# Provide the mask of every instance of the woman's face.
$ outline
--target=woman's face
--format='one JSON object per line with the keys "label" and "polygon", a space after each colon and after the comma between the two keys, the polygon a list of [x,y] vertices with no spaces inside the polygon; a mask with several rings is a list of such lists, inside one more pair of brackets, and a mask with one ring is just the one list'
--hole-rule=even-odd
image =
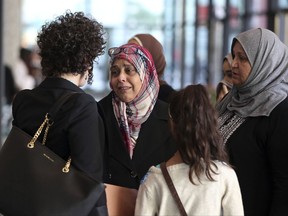
{"label": "woman's face", "polygon": [[123,59],[116,59],[112,65],[111,64],[110,73],[110,77],[111,75],[110,82],[111,88],[112,88],[121,101],[126,102],[126,103],[131,101],[136,97],[139,92],[141,88],[142,84],[140,77],[135,68],[130,62]]}
{"label": "woman's face", "polygon": [[233,56],[232,69],[232,79],[233,85],[237,86],[241,86],[247,79],[251,72],[252,67],[251,66],[248,58],[244,50],[241,45],[238,41],[236,41],[233,47],[232,51],[234,58]]}

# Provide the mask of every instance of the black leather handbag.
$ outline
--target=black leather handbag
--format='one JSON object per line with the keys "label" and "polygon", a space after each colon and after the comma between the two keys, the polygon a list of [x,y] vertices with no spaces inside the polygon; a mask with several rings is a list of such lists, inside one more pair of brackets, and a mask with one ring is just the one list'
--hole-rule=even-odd
{"label": "black leather handbag", "polygon": [[[107,215],[107,209],[106,205],[102,206],[95,210],[99,199],[105,195],[105,187],[103,183],[98,182],[79,170],[70,165],[71,158],[67,161],[64,160],[44,145],[49,127],[53,122],[53,118],[60,107],[72,94],[64,95],[53,107],[48,114],[46,114],[45,119],[33,137],[18,128],[13,126],[7,138],[0,151],[0,213],[13,216],[80,216],[93,215]],[[42,144],[37,139],[46,126],[46,128]]]}

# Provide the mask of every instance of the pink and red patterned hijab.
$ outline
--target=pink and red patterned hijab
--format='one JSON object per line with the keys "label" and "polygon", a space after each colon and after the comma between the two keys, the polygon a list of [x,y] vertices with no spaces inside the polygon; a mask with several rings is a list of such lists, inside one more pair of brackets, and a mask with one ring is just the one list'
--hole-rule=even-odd
{"label": "pink and red patterned hijab", "polygon": [[136,145],[136,143],[142,124],[147,120],[151,113],[153,109],[158,97],[159,87],[159,83],[157,74],[153,60],[151,55],[148,50],[141,46],[134,44],[126,44],[117,48],[113,48],[112,52],[110,53],[111,58],[110,62],[111,66],[116,59],[123,59],[129,61],[135,68],[140,77],[141,83],[142,81],[142,86],[138,94],[131,102],[127,103],[121,101],[118,96],[114,92],[112,100],[113,110],[122,134],[124,139],[124,142],[131,159],[133,156],[133,151]]}

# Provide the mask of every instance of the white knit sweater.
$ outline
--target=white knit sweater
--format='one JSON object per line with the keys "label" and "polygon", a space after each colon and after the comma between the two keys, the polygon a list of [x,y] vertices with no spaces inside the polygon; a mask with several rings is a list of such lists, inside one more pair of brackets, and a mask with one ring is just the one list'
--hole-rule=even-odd
{"label": "white knit sweater", "polygon": [[[214,182],[210,181],[203,175],[200,183],[194,178],[198,185],[194,185],[190,182],[188,177],[189,167],[183,163],[174,165],[167,167],[169,173],[186,211],[189,216],[214,216],[218,215],[233,216],[244,215],[241,194],[237,177],[233,169],[222,163],[216,162],[218,168],[217,175],[213,175]],[[154,215],[173,216],[180,215],[179,211],[175,202],[164,179],[160,168],[152,166],[149,170],[139,189],[136,203],[135,216],[150,216]]]}

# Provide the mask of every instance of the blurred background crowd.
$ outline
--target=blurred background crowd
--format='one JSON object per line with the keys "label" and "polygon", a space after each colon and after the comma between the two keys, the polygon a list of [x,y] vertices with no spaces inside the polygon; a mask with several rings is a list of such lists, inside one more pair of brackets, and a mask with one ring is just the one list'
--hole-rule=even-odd
{"label": "blurred background crowd", "polygon": [[[121,45],[134,35],[138,33],[149,33],[159,40],[163,46],[167,64],[164,76],[165,81],[175,89],[179,89],[191,84],[201,83],[208,87],[211,94],[211,100],[215,101],[216,86],[223,78],[222,62],[224,57],[230,51],[231,41],[234,36],[240,32],[255,27],[263,27],[274,31],[284,43],[288,43],[287,25],[288,11],[288,0],[174,0],[107,0],[103,1],[97,0],[63,0],[59,1],[53,0],[1,0],[0,7],[1,12],[0,23],[1,38],[0,55],[1,75],[0,80],[1,106],[1,136],[7,134],[11,120],[11,109],[10,105],[14,94],[21,89],[36,87],[42,79],[41,74],[40,58],[37,53],[36,36],[42,24],[54,18],[68,9],[72,11],[82,11],[91,15],[104,25],[106,33],[107,48]],[[108,56],[107,52],[99,58],[93,69],[94,77],[93,85],[86,85],[84,90],[91,94],[98,100],[104,97],[110,89],[108,82]]]}

